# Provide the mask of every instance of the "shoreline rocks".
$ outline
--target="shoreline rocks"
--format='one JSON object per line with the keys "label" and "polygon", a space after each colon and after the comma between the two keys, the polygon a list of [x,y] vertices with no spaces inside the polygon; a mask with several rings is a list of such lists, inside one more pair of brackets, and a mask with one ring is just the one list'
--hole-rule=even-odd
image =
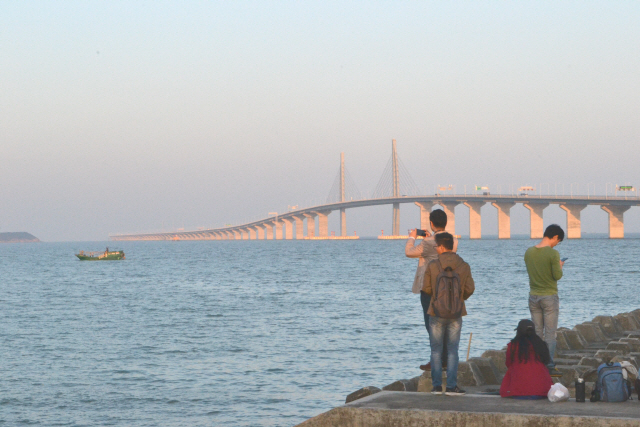
{"label": "shoreline rocks", "polygon": [[[575,392],[575,380],[579,377],[584,377],[588,393],[593,387],[596,375],[595,370],[601,363],[628,361],[636,368],[640,368],[640,308],[631,312],[618,314],[614,316],[597,316],[591,321],[580,324],[571,329],[559,328],[556,333],[557,345],[555,359],[557,369],[563,374],[561,378],[554,378],[554,382],[559,382],[569,389],[572,396]],[[459,362],[458,383],[461,387],[482,387],[484,392],[497,392],[506,371],[506,348],[501,350],[487,350],[479,357],[475,357]],[[431,373],[427,371],[420,376],[407,380],[396,381],[381,388],[385,390],[413,392],[431,392]],[[350,394],[347,398],[347,403],[380,391],[377,387],[368,386]]]}

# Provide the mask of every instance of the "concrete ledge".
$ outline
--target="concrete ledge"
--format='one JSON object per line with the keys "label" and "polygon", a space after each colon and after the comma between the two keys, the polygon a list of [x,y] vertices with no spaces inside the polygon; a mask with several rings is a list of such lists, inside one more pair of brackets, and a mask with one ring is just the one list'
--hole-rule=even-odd
{"label": "concrete ledge", "polygon": [[471,395],[453,397],[438,395],[382,391],[374,395],[332,410],[299,424],[300,427],[399,427],[403,426],[420,427],[442,427],[446,426],[483,427],[626,427],[640,426],[640,403],[636,400],[620,403],[577,403],[573,401],[552,404],[546,400],[528,401],[501,398],[497,396]]}

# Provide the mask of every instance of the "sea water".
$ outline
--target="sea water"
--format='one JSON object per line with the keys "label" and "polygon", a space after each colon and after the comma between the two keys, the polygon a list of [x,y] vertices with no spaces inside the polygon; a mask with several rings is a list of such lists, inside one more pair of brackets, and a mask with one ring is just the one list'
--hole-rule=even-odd
{"label": "sea water", "polygon": [[[227,425],[240,426],[291,426],[343,403],[346,395],[368,384],[381,387],[396,380],[420,375],[419,365],[428,361],[428,343],[419,296],[410,293],[417,262],[404,256],[404,241],[361,240],[357,241],[241,241],[1,244],[0,250],[0,424],[79,426],[84,425],[163,426]],[[517,321],[528,316],[528,282],[522,254],[535,242],[529,239],[489,240],[460,240],[459,254],[470,264],[477,291],[467,302],[468,315],[463,320],[460,357],[465,359],[471,332],[470,356],[478,356],[486,349],[501,349],[513,336]],[[611,315],[640,308],[639,281],[640,240],[583,239],[562,242],[558,249],[567,260],[560,286],[560,326],[570,327],[601,314]],[[73,256],[80,250],[103,250],[106,245],[126,251],[125,261],[81,262]]]}

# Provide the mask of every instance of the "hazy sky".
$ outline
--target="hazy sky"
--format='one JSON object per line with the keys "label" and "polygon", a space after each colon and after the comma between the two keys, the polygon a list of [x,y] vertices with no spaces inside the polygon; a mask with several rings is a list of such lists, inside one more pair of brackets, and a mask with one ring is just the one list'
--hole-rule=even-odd
{"label": "hazy sky", "polygon": [[[340,152],[345,152],[347,169],[362,192],[371,195],[390,156],[392,138],[397,139],[399,155],[419,187],[433,191],[433,184],[454,184],[459,191],[477,184],[505,191],[511,186],[549,184],[550,189],[576,183],[604,193],[606,183],[640,185],[640,2],[588,2],[348,2],[62,1],[1,1],[0,8],[0,231],[29,231],[43,240],[105,240],[109,233],[189,229],[245,222],[288,207],[325,201],[339,167]],[[347,211],[349,234],[374,235],[391,230],[391,206]],[[583,211],[583,231],[606,232],[606,214],[595,206]],[[521,205],[513,209],[513,232],[528,233],[528,212]],[[402,205],[402,230],[418,221],[417,206]],[[496,233],[495,208],[484,206],[483,233]],[[640,231],[640,207],[625,213],[626,231]],[[565,221],[563,212],[556,205],[545,210],[545,221]],[[468,210],[462,206],[457,209],[459,232],[468,230]],[[336,214],[330,217],[330,229],[339,230]]]}

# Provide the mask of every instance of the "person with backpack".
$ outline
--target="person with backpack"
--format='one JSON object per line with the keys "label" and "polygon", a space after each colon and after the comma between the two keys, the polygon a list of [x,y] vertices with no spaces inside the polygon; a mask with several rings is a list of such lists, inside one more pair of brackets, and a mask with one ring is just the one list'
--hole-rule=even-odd
{"label": "person with backpack", "polygon": [[464,301],[474,293],[475,286],[471,273],[470,267],[460,256],[453,252],[454,244],[454,239],[451,234],[444,232],[435,235],[436,249],[439,257],[428,264],[423,280],[422,292],[432,297],[428,308],[430,332],[432,394],[442,394],[442,351],[444,342],[448,342],[447,379],[446,387],[444,394],[451,396],[464,395],[465,391],[457,387],[458,349],[462,324],[462,316],[467,315]]}
{"label": "person with backpack", "polygon": [[[405,246],[405,253],[406,257],[419,259],[412,289],[413,294],[420,294],[420,299],[423,310],[424,322],[428,334],[430,337],[429,319],[428,310],[431,300],[431,296],[422,291],[424,274],[430,261],[438,258],[438,253],[436,249],[435,236],[440,233],[444,233],[447,223],[447,214],[441,209],[436,209],[431,211],[429,216],[430,226],[434,233],[432,234],[425,230],[426,234],[420,243],[416,245],[417,229],[411,230]],[[444,344],[442,358],[444,362],[443,366],[446,366],[447,354],[447,343],[445,340]],[[431,362],[419,366],[421,370],[427,371],[431,371]],[[454,236],[454,241],[453,252],[457,252],[458,241]]]}
{"label": "person with backpack", "polygon": [[563,277],[563,262],[560,258],[559,252],[553,248],[563,241],[565,234],[560,225],[552,224],[546,228],[542,241],[538,244],[527,249],[524,256],[530,286],[529,303],[531,318],[535,325],[536,332],[547,344],[551,359],[548,365],[549,370],[552,376],[561,376],[555,365],[553,359],[556,347],[556,332],[559,315],[559,302],[557,281]]}
{"label": "person with backpack", "polygon": [[510,397],[522,399],[546,399],[553,382],[547,366],[551,359],[547,344],[536,333],[534,323],[528,319],[523,319],[518,323],[516,335],[508,344],[506,354],[506,361],[507,371],[501,383],[500,392],[500,397]]}

